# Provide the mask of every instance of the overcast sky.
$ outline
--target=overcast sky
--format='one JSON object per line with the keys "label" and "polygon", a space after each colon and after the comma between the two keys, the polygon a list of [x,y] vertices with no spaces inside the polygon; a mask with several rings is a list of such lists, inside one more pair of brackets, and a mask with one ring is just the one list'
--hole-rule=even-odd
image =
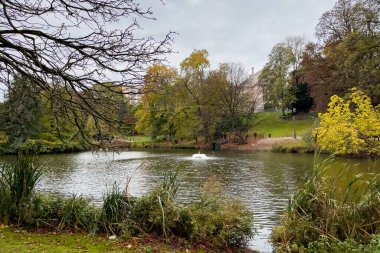
{"label": "overcast sky", "polygon": [[174,49],[177,53],[168,57],[170,66],[179,67],[179,63],[195,49],[207,49],[214,69],[222,62],[233,62],[242,63],[248,71],[253,67],[257,70],[261,69],[266,62],[267,56],[274,45],[284,40],[287,36],[296,35],[306,36],[307,39],[315,41],[314,34],[317,23],[322,14],[333,7],[335,0],[164,0],[164,5],[158,0],[146,0],[142,2],[143,6],[151,6],[157,21],[144,22],[144,33],[160,38],[168,31],[175,31],[179,33],[175,38]]}

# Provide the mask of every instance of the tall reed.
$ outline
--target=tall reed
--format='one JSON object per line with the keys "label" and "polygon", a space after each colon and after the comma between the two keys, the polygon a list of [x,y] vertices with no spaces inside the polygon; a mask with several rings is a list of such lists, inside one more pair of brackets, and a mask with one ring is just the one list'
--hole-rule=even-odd
{"label": "tall reed", "polygon": [[[272,240],[274,244],[281,249],[288,248],[292,245],[301,245],[305,248],[324,237],[331,244],[349,240],[364,244],[369,243],[373,235],[380,233],[380,192],[379,175],[372,173],[361,173],[349,178],[351,167],[346,164],[341,167],[335,167],[333,158],[329,158],[319,163],[315,163],[314,169],[306,177],[304,182],[292,197],[289,202],[288,208],[279,226],[275,228],[272,234]],[[329,175],[332,169],[336,172],[334,176]]]}
{"label": "tall reed", "polygon": [[15,222],[19,225],[22,220],[24,213],[33,194],[35,187],[39,180],[42,174],[40,168],[34,165],[32,156],[26,154],[18,155],[16,162],[9,164],[5,164],[1,167],[0,174],[0,213],[1,211],[0,222],[7,224],[10,222]]}
{"label": "tall reed", "polygon": [[101,218],[100,220],[101,226],[104,230],[106,232],[113,235],[121,233],[121,223],[128,217],[129,205],[126,191],[123,193],[115,182],[112,187],[112,189],[107,191],[103,196],[103,205],[101,211]]}

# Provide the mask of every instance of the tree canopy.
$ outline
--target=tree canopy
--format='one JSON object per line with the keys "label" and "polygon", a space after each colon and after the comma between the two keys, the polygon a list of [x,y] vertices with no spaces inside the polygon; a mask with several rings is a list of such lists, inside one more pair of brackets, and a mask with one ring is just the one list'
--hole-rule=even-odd
{"label": "tree canopy", "polygon": [[265,65],[259,77],[259,82],[264,94],[264,97],[267,104],[275,108],[281,108],[284,116],[285,112],[285,109],[295,102],[295,94],[292,94],[289,89],[295,82],[295,74],[299,70],[304,50],[304,38],[299,36],[292,36],[287,38],[284,42],[275,45],[268,56],[268,61]]}
{"label": "tree canopy", "polygon": [[198,140],[198,136],[203,138],[206,143],[214,142],[227,133],[233,133],[237,138],[239,142],[244,142],[244,136],[252,125],[259,90],[252,87],[249,76],[241,65],[229,63],[221,63],[218,69],[211,70],[207,50],[195,50],[181,62],[181,70],[177,71],[173,68],[161,65],[156,65],[149,69],[146,75],[142,100],[136,115],[138,122],[136,127],[138,131],[155,137],[162,136],[167,139],[182,138]]}
{"label": "tree canopy", "polygon": [[[100,112],[99,108],[107,103],[92,93],[93,85],[103,86],[108,90],[114,92],[130,93],[137,92],[129,88],[143,84],[143,77],[147,67],[161,60],[167,54],[171,52],[170,46],[172,33],[167,33],[160,41],[150,37],[138,36],[139,19],[153,19],[151,8],[144,8],[134,0],[101,0],[97,1],[83,0],[62,1],[57,0],[17,1],[0,1],[3,15],[0,16],[0,82],[10,89],[12,81],[16,76],[22,76],[32,81],[37,90],[43,91],[44,96],[48,99],[54,100],[53,106],[74,115],[74,123],[81,131],[82,121],[81,114],[89,114],[97,121],[110,122],[115,120]],[[92,107],[92,103],[96,103],[100,106]]]}
{"label": "tree canopy", "polygon": [[374,104],[380,103],[380,60],[379,56],[380,52],[380,2],[376,0],[338,0],[332,9],[323,14],[316,29],[316,34],[320,41],[318,44],[309,44],[306,48],[302,64],[303,68],[303,72],[307,77],[309,85],[320,85],[320,89],[324,89],[329,95],[336,94],[343,96],[350,88],[355,87],[368,91],[368,94]]}

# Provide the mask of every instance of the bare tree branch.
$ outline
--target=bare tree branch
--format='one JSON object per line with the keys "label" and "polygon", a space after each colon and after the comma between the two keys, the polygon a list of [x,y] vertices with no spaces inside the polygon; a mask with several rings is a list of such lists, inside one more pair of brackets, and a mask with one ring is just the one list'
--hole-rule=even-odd
{"label": "bare tree branch", "polygon": [[48,99],[54,99],[54,107],[60,107],[62,111],[74,116],[73,124],[81,129],[81,115],[91,115],[95,120],[110,122],[114,120],[103,114],[101,107],[111,110],[112,104],[107,104],[106,98],[96,97],[100,90],[93,89],[94,85],[103,86],[106,90],[119,93],[137,93],[136,89],[131,89],[143,83],[143,76],[147,67],[163,60],[171,52],[172,32],[167,33],[160,41],[150,37],[139,37],[139,19],[154,19],[150,8],[144,9],[136,0],[37,0],[33,1],[25,0],[0,0],[0,82],[4,85],[9,86],[15,76],[21,75],[33,81]]}

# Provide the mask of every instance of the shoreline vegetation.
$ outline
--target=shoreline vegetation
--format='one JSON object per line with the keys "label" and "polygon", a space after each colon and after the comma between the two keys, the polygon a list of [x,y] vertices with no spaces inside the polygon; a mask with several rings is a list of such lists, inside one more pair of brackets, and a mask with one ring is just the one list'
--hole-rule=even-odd
{"label": "shoreline vegetation", "polygon": [[128,186],[123,190],[115,183],[103,196],[103,203],[100,207],[93,204],[90,198],[79,196],[63,197],[36,192],[34,188],[42,175],[42,171],[33,165],[33,158],[27,155],[20,155],[15,163],[3,165],[0,170],[0,243],[7,237],[18,237],[14,234],[24,230],[43,234],[56,233],[63,236],[67,233],[94,235],[98,238],[106,235],[111,240],[118,240],[128,242],[135,240],[142,240],[137,247],[140,247],[154,238],[156,248],[161,244],[165,247],[173,247],[177,249],[195,249],[195,252],[227,250],[247,252],[245,246],[248,241],[255,233],[253,213],[249,210],[237,199],[232,199],[224,194],[220,183],[211,178],[207,181],[201,190],[199,201],[188,204],[181,204],[175,198],[180,185],[180,175],[179,171],[166,174],[161,182],[143,197],[133,197],[127,192]]}
{"label": "shoreline vegetation", "polygon": [[[380,178],[380,174],[374,173],[362,173],[354,176],[349,180],[346,175],[351,168],[347,165],[331,168],[332,159],[328,158],[319,163],[315,163],[314,167],[307,175],[289,201],[288,207],[279,223],[272,229],[271,240],[277,252],[294,252],[311,253],[320,252],[339,253],[343,252],[350,253],[365,253],[380,252]],[[332,168],[337,172],[335,176],[327,175]]]}
{"label": "shoreline vegetation", "polygon": [[[104,193],[102,207],[93,205],[90,198],[79,196],[65,197],[46,195],[33,190],[43,172],[33,165],[31,156],[21,156],[15,163],[3,165],[0,171],[0,246],[5,245],[4,252],[43,252],[53,248],[58,252],[82,252],[88,250],[92,252],[204,252],[254,252],[244,247],[246,243],[255,234],[253,213],[247,209],[237,200],[232,200],[226,197],[220,184],[212,178],[207,181],[202,190],[199,202],[183,205],[177,202],[175,197],[180,184],[180,175],[178,171],[166,174],[163,180],[153,189],[142,197],[133,197],[116,185]],[[333,157],[318,163],[319,157],[316,153],[314,166],[292,196],[279,224],[274,227],[271,237],[275,252],[293,252],[297,253],[332,252],[363,253],[378,252],[380,248],[380,175],[375,173],[363,173],[348,179],[346,175],[350,168],[345,165],[332,168]],[[337,172],[335,177],[330,175],[331,169]]]}
{"label": "shoreline vegetation", "polygon": [[[85,141],[62,141],[48,134],[42,135],[40,139],[29,139],[24,142],[12,144],[8,144],[5,137],[0,137],[0,154],[17,154],[18,152],[27,150],[34,154],[42,154],[72,152],[77,152],[89,150],[102,151],[114,151],[118,152],[123,150],[152,148],[167,149],[181,149],[214,150],[267,151],[289,153],[312,153],[316,151],[316,136],[319,135],[319,141],[325,146],[317,148],[328,155],[333,153],[337,156],[363,158],[370,156],[376,156],[379,144],[379,140],[373,139],[378,136],[375,130],[366,134],[371,137],[362,139],[366,136],[361,129],[367,125],[359,126],[353,125],[350,127],[351,131],[356,128],[353,133],[348,133],[348,136],[355,136],[355,131],[359,132],[358,139],[350,140],[355,137],[346,137],[345,141],[359,143],[364,143],[362,148],[370,148],[372,153],[368,152],[364,149],[357,149],[358,153],[348,150],[343,151],[339,149],[339,145],[335,144],[339,142],[339,128],[335,134],[327,132],[320,134],[330,128],[322,128],[318,126],[319,118],[313,113],[296,115],[295,117],[283,117],[280,112],[273,112],[258,112],[255,116],[255,123],[245,136],[244,143],[241,143],[241,138],[231,133],[218,138],[205,144],[204,138],[191,139],[173,139],[163,136],[152,137],[139,135],[117,135],[107,134],[105,139],[96,141],[92,144]],[[361,93],[356,92],[355,95],[362,99],[366,99],[366,96]],[[326,115],[331,114],[332,106],[327,114],[322,114],[325,122]],[[330,137],[327,140],[324,135],[328,133]],[[371,126],[376,126],[376,123],[367,123]],[[358,116],[352,115],[351,118],[355,118]],[[334,125],[339,125],[337,121]]]}
{"label": "shoreline vegetation", "polygon": [[[313,124],[314,118],[314,114],[307,114],[298,116],[294,123],[291,119],[283,119],[280,112],[261,112],[257,114],[255,127],[248,132],[248,137],[245,144],[240,144],[234,140],[233,135],[229,136],[223,141],[216,141],[218,149],[227,150],[258,151],[269,151],[299,153],[308,152],[313,152],[311,146],[303,141],[303,135],[309,131]],[[0,154],[17,154],[18,151],[27,150],[32,153],[39,154],[74,152],[78,152],[88,150],[112,150],[119,151],[129,149],[153,148],[172,149],[207,149],[212,150],[212,144],[205,145],[203,139],[196,140],[174,140],[170,141],[162,137],[154,139],[147,136],[130,136],[126,137],[116,137],[112,141],[105,140],[99,141],[92,145],[83,141],[69,141],[65,142],[57,140],[39,139],[30,139],[23,143],[15,145],[10,145],[5,141],[0,141]],[[298,135],[297,139],[293,139],[294,126]]]}

